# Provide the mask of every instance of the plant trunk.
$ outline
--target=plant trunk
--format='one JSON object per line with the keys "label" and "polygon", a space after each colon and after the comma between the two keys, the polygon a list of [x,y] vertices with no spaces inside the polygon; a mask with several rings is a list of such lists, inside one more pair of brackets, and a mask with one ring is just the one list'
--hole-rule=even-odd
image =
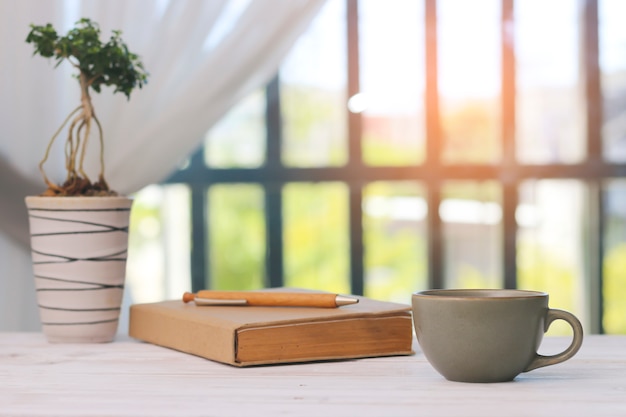
{"label": "plant trunk", "polygon": [[89,83],[84,73],[80,72],[80,78],[79,78],[81,90],[81,101],[83,109],[85,122],[89,125],[93,116],[93,107],[90,96],[89,91]]}

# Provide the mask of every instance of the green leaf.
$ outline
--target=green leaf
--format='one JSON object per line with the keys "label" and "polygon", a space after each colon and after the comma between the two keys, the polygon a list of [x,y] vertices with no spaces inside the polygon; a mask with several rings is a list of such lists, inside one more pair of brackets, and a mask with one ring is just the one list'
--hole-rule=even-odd
{"label": "green leaf", "polygon": [[147,81],[148,76],[138,55],[131,52],[121,38],[122,31],[113,30],[108,42],[104,43],[100,40],[100,30],[98,25],[87,18],[80,18],[66,36],[59,37],[53,26],[49,23],[42,26],[31,25],[31,30],[26,39],[26,43],[32,43],[35,49],[34,54],[47,58],[55,57],[57,61],[56,67],[66,59],[75,64],[86,78],[91,81],[91,89],[99,94],[102,85],[114,87],[113,93],[121,92],[129,99],[132,91],[136,88],[141,88]]}

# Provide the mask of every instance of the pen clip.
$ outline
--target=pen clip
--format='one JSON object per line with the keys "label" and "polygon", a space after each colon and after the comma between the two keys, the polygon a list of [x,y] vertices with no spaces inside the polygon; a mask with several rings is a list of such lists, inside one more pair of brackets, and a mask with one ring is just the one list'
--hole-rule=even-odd
{"label": "pen clip", "polygon": [[243,299],[212,299],[195,297],[194,300],[195,304],[199,306],[240,306],[247,305],[247,300]]}

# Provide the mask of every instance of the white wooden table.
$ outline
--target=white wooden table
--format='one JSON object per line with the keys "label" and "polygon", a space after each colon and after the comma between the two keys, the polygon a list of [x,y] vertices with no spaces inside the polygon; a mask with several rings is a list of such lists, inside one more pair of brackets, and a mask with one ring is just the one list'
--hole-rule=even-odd
{"label": "white wooden table", "polygon": [[[413,416],[626,416],[626,336],[587,336],[579,353],[568,362],[522,374],[514,382],[495,384],[473,384],[448,382],[434,371],[419,351],[413,356],[249,368],[236,368],[163,348],[126,339],[103,345],[50,345],[37,333],[0,333],[0,416],[256,416],[313,416],[317,417],[368,416],[392,417]],[[553,353],[567,343],[566,339],[546,338],[541,353]]]}

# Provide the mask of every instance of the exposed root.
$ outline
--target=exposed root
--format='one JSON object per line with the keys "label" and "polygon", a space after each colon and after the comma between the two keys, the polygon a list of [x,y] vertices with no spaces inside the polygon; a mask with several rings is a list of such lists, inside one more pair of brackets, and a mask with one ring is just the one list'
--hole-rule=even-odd
{"label": "exposed root", "polygon": [[[95,116],[88,90],[89,84],[82,74],[80,78],[82,95],[81,100],[81,105],[72,111],[64,121],[60,128],[55,133],[48,145],[44,157],[38,166],[48,188],[41,196],[115,196],[119,194],[110,189],[104,177],[104,148],[103,131],[99,121]],[[70,122],[65,147],[65,151],[67,175],[65,182],[59,186],[49,180],[43,167],[49,156],[52,145],[62,130]],[[89,137],[91,130],[91,123],[94,119],[98,128],[100,147],[100,171],[98,181],[92,183],[83,167]]]}

